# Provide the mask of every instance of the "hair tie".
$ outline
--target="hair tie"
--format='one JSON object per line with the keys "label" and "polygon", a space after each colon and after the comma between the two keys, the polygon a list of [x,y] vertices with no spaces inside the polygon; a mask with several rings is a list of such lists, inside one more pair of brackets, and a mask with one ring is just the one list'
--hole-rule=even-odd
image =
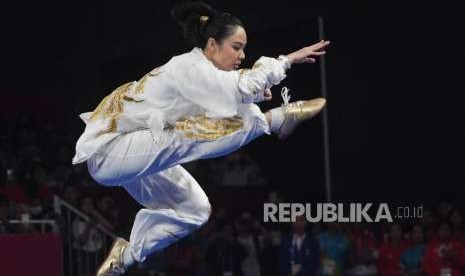
{"label": "hair tie", "polygon": [[200,20],[201,24],[205,24],[206,22],[209,18],[208,16],[200,16]]}

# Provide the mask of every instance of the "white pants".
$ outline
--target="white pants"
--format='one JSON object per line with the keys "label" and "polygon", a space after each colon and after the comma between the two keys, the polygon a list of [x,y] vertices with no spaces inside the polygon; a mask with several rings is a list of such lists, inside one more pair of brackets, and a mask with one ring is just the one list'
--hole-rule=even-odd
{"label": "white pants", "polygon": [[238,115],[242,118],[243,124],[241,128],[229,134],[213,139],[195,139],[176,129],[164,132],[158,142],[154,142],[151,132],[147,130],[136,131],[119,136],[87,161],[89,172],[96,181],[107,186],[122,186],[146,209],[141,209],[137,214],[131,231],[130,242],[132,253],[137,261],[143,261],[146,256],[173,243],[197,229],[207,222],[211,212],[211,207],[207,196],[196,181],[180,164],[199,159],[210,158],[225,155],[237,149],[265,133],[269,134],[269,127],[264,115],[255,104],[244,104],[239,110]]}

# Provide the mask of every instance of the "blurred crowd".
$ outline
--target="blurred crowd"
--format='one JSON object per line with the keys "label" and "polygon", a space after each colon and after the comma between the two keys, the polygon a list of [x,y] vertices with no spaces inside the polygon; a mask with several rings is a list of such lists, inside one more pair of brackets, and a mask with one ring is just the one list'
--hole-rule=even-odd
{"label": "blurred crowd", "polygon": [[[262,218],[263,202],[279,201],[279,195],[270,192],[269,182],[260,167],[245,150],[222,158],[195,162],[184,165],[206,190],[213,203],[212,217],[206,225],[192,235],[155,254],[129,271],[127,275],[212,276],[368,275],[434,275],[446,276],[465,275],[465,232],[463,211],[449,202],[441,202],[431,206],[425,206],[422,218],[391,223],[308,223],[302,216],[292,223],[264,223]],[[64,252],[74,251],[77,262],[64,258],[65,273],[80,271],[77,275],[92,275],[112,241],[105,236],[107,232],[128,238],[133,218],[139,207],[122,189],[100,187],[89,175],[85,164],[71,166],[75,142],[81,129],[73,129],[71,125],[57,127],[53,122],[36,119],[24,112],[13,119],[0,118],[0,234],[39,234],[44,232],[43,228],[26,222],[30,220],[53,220],[57,222],[57,230],[48,225],[45,231],[54,231],[72,236],[72,240],[64,240]],[[84,215],[87,220],[75,214],[66,216],[56,210],[53,199],[55,194]],[[11,223],[14,219],[26,223]]]}

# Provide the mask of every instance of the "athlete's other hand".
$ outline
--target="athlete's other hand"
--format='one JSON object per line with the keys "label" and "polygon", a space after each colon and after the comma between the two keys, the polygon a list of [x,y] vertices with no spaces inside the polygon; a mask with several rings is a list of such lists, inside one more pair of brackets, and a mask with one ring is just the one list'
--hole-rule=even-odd
{"label": "athlete's other hand", "polygon": [[272,93],[270,89],[269,88],[265,90],[264,93],[264,101],[270,101],[272,98]]}
{"label": "athlete's other hand", "polygon": [[315,62],[317,57],[324,55],[326,52],[324,51],[325,47],[329,45],[330,41],[321,40],[321,41],[312,45],[303,48],[299,50],[287,55],[291,64],[296,63],[313,63]]}

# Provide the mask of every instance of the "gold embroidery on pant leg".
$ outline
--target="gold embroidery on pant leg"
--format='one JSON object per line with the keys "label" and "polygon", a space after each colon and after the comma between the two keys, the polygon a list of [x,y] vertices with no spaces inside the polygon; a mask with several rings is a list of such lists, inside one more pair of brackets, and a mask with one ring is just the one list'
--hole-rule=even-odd
{"label": "gold embroidery on pant leg", "polygon": [[219,138],[240,130],[244,126],[244,122],[241,118],[236,116],[231,118],[227,118],[217,119],[208,118],[202,114],[198,116],[190,117],[183,118],[177,121],[175,125],[175,130],[182,132],[187,138],[201,140],[215,140]]}

